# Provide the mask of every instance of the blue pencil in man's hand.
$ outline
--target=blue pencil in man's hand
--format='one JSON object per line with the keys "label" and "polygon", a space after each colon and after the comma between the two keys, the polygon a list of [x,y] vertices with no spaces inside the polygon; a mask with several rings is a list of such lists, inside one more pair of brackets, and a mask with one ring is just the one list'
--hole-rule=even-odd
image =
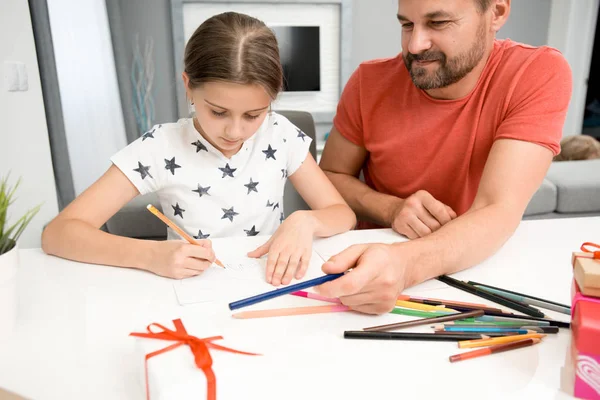
{"label": "blue pencil in man's hand", "polygon": [[323,283],[330,281],[342,276],[342,272],[337,274],[330,274],[306,281],[285,287],[237,301],[230,303],[229,306],[230,310],[238,309],[283,295],[322,284]]}

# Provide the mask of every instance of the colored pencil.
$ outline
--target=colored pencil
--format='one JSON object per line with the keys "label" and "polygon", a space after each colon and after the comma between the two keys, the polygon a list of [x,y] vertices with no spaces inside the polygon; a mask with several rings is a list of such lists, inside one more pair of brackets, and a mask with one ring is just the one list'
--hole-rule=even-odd
{"label": "colored pencil", "polygon": [[485,335],[472,334],[456,335],[450,335],[427,333],[403,332],[386,332],[344,331],[344,339],[364,339],[387,340],[405,340],[428,341],[451,341],[456,342],[466,340],[473,340],[485,338]]}
{"label": "colored pencil", "polygon": [[324,305],[322,306],[314,306],[304,307],[286,308],[263,310],[249,311],[238,313],[232,315],[233,318],[242,319],[262,318],[271,317],[289,316],[313,314],[348,311],[349,307],[342,305]]}
{"label": "colored pencil", "polygon": [[[532,326],[550,326],[550,323],[546,321],[524,320],[518,319],[505,319],[501,317],[491,317],[489,320],[485,319],[488,316],[484,315],[484,316],[477,318],[474,323],[485,324],[492,324],[500,326],[507,325],[511,325],[526,324]],[[470,324],[470,322],[454,321],[453,324],[458,325],[466,324]]]}
{"label": "colored pencil", "polygon": [[450,313],[454,313],[457,311],[443,306],[435,305],[429,305],[415,302],[400,300],[396,300],[396,306],[412,309],[424,311],[445,312]]}
{"label": "colored pencil", "polygon": [[300,290],[302,291],[298,291],[290,293],[291,295],[313,299],[327,302],[332,303],[341,303],[340,299],[335,298],[331,298],[319,295],[311,292],[304,291]]}
{"label": "colored pencil", "polygon": [[486,299],[531,316],[540,317],[546,316],[542,312],[531,306],[518,302],[509,299],[495,294],[490,293],[446,275],[442,275],[437,278],[438,280],[458,289]]}
{"label": "colored pencil", "polygon": [[516,314],[499,313],[487,312],[486,310],[486,315],[479,317],[479,321],[488,321],[511,320],[526,320],[543,321],[548,322],[550,326],[556,326],[566,328],[570,328],[570,323],[568,322],[559,321],[546,318],[540,318],[529,316],[518,315]]}
{"label": "colored pencil", "polygon": [[[160,220],[177,233],[189,243],[191,244],[198,245],[198,243],[189,235],[178,226],[174,222],[169,219],[155,207],[151,204],[147,204],[147,209],[154,215],[160,219]],[[217,257],[214,263],[224,268],[223,264]]]}
{"label": "colored pencil", "polygon": [[[495,327],[502,329],[498,332],[508,331],[523,330],[533,331],[541,333],[547,333],[554,334],[559,332],[559,328],[551,326],[529,326],[522,326],[508,327],[504,326],[500,327]],[[466,326],[470,329],[460,329],[465,325],[456,325],[441,324],[432,326],[435,329],[440,329],[446,332],[454,331],[459,332],[464,332],[479,331],[478,327],[485,328],[494,328],[495,326],[491,325],[487,325],[482,326],[478,325],[470,326]],[[455,327],[458,329],[444,329],[447,327]]]}
{"label": "colored pencil", "polygon": [[473,303],[468,303],[455,301],[436,299],[425,298],[406,296],[399,296],[398,300],[410,301],[430,305],[443,305],[449,308],[454,309],[458,311],[468,311],[481,309],[491,311],[502,312],[501,309],[491,307],[484,305]]}
{"label": "colored pencil", "polygon": [[552,303],[548,301],[538,299],[523,295],[519,295],[509,291],[502,289],[502,290],[494,288],[479,284],[474,284],[472,285],[486,291],[503,296],[512,300],[521,302],[528,305],[535,306],[546,309],[569,315],[571,314],[571,308],[568,306],[557,304]]}
{"label": "colored pencil", "polygon": [[383,325],[364,328],[363,327],[363,331],[384,331],[428,324],[432,323],[450,321],[466,318],[475,317],[482,315],[483,311],[479,310],[466,313],[459,313],[436,317],[419,319],[418,320],[408,321],[397,323]]}
{"label": "colored pencil", "polygon": [[300,290],[319,285],[323,283],[331,281],[342,276],[342,272],[337,274],[330,274],[326,275],[306,281],[260,294],[254,296],[230,303],[229,304],[230,310],[233,310],[244,307],[264,301]]}
{"label": "colored pencil", "polygon": [[509,332],[526,333],[530,333],[541,332],[541,330],[535,329],[539,327],[533,327],[530,329],[526,329],[511,327],[506,328],[490,327],[471,327],[453,326],[447,325],[449,326],[442,326],[441,329],[448,332],[471,332],[484,333],[488,332],[497,333]]}
{"label": "colored pencil", "polygon": [[[502,337],[520,335],[525,335],[512,332],[497,333],[493,333],[489,332],[484,335],[482,335],[490,338],[495,337]],[[436,334],[451,335],[458,335],[460,336],[466,334],[463,332],[450,332],[442,330],[434,330],[435,335]],[[536,333],[540,334],[538,332],[534,332],[532,333]],[[471,331],[469,334],[472,333]]]}
{"label": "colored pencil", "polygon": [[449,358],[450,362],[456,362],[470,359],[478,357],[521,348],[534,345],[540,342],[542,339],[536,339],[532,338],[514,342],[492,346],[451,356]]}
{"label": "colored pencil", "polygon": [[508,336],[486,339],[482,339],[462,341],[458,343],[458,348],[475,348],[507,343],[533,338],[541,339],[547,335],[541,334],[524,334],[522,335]]}
{"label": "colored pencil", "polygon": [[533,326],[549,326],[547,325],[541,325],[544,323],[525,321],[514,322],[504,321],[477,322],[472,323],[468,322],[463,322],[461,321],[457,322],[449,322],[444,325],[467,326],[492,327],[497,327],[501,328],[510,327]]}
{"label": "colored pencil", "polygon": [[445,312],[430,312],[403,308],[395,307],[390,313],[401,315],[411,316],[418,317],[426,318],[450,315]]}

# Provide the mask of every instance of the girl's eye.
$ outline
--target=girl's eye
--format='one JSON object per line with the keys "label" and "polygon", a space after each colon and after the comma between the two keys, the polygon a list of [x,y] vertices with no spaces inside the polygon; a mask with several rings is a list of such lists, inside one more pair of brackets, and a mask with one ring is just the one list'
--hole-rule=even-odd
{"label": "girl's eye", "polygon": [[258,118],[261,115],[246,115],[246,118],[250,120],[254,120]]}
{"label": "girl's eye", "polygon": [[226,113],[227,112],[218,112],[214,110],[211,110],[212,114],[215,116],[219,117],[223,117]]}

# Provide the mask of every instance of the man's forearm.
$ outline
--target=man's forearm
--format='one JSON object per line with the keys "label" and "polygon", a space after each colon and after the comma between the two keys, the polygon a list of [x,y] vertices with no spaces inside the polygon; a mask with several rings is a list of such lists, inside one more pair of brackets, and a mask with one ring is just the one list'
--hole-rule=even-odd
{"label": "man's forearm", "polygon": [[398,257],[409,258],[407,261],[409,270],[407,286],[411,286],[443,274],[453,273],[473,266],[485,260],[497,251],[512,235],[520,223],[520,217],[507,207],[495,204],[483,207],[479,209],[470,211],[445,225],[437,231],[423,238],[395,245]]}
{"label": "man's forearm", "polygon": [[372,189],[367,185],[355,177],[344,174],[330,172],[326,171],[325,173],[348,204],[357,215],[359,219],[373,222],[381,226],[387,227],[391,227],[391,217],[395,209],[400,206],[403,200],[394,196],[380,193]]}

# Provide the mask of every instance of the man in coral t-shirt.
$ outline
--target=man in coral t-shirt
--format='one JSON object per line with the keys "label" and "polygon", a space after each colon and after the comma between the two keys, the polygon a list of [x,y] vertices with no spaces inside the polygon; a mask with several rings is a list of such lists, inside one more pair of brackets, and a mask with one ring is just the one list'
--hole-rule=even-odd
{"label": "man in coral t-shirt", "polygon": [[[382,313],[391,310],[401,289],[446,273],[451,273],[479,263],[496,251],[514,232],[529,201],[541,183],[553,158],[558,152],[572,87],[570,67],[560,53],[550,47],[534,47],[494,38],[510,14],[510,0],[399,0],[397,17],[402,27],[402,54],[394,58],[362,63],[345,86],[320,165],[360,219],[359,228],[388,227],[414,240],[392,245],[360,245],[351,247],[333,258],[323,269],[330,274],[355,268],[343,277],[317,288],[324,294],[341,298],[343,303],[363,312]],[[362,170],[365,183],[357,179]]]}

